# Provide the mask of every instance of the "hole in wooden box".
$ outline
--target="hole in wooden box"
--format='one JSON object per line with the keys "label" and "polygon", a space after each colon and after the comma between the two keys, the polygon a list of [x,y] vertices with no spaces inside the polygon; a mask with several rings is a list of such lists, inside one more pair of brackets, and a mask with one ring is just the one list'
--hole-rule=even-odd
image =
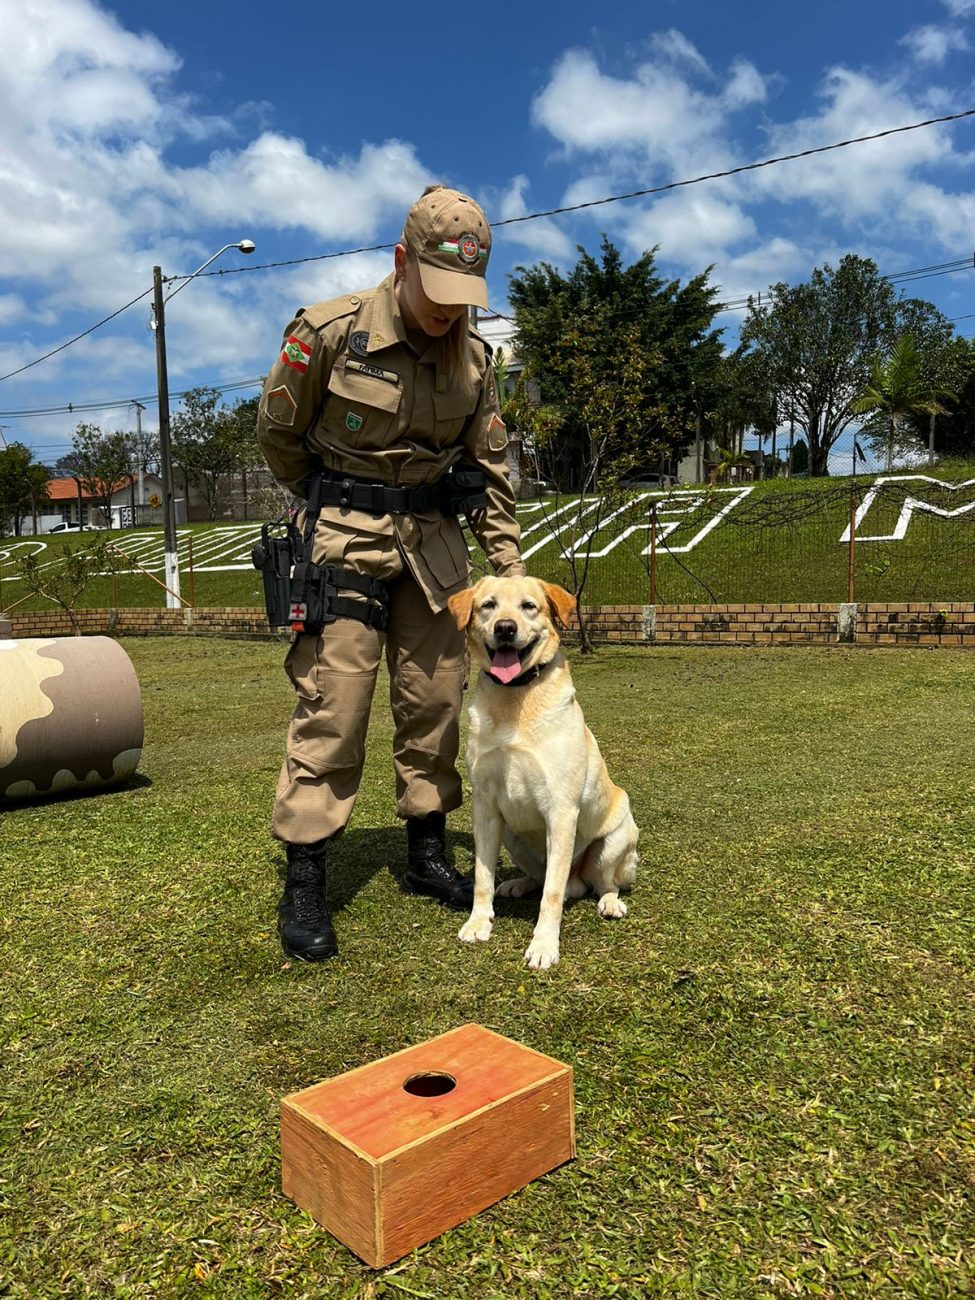
{"label": "hole in wooden box", "polygon": [[442,1096],[453,1090],[456,1086],[456,1079],[447,1073],[437,1072],[423,1072],[412,1075],[404,1082],[403,1087],[405,1091],[412,1095],[420,1097],[433,1097]]}

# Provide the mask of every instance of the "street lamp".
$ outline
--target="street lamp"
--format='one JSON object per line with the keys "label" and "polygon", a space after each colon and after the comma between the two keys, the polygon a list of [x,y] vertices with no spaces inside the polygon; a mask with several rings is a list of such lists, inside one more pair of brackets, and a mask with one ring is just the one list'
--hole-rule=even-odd
{"label": "street lamp", "polygon": [[254,253],[255,245],[250,239],[223,246],[164,298],[162,272],[158,265],[153,268],[154,301],[151,327],[155,331],[159,414],[160,469],[162,476],[166,598],[167,608],[177,608],[181,605],[177,548],[174,493],[172,475],[169,396],[165,334],[165,303],[227,250],[234,248],[245,254]]}

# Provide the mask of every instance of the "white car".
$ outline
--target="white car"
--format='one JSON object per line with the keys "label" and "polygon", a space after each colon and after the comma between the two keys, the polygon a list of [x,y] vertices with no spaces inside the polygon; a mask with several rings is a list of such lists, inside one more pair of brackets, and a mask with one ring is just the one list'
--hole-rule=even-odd
{"label": "white car", "polygon": [[92,531],[96,530],[91,526],[87,525],[83,525],[67,522],[61,522],[50,529],[48,534],[55,534],[71,532]]}

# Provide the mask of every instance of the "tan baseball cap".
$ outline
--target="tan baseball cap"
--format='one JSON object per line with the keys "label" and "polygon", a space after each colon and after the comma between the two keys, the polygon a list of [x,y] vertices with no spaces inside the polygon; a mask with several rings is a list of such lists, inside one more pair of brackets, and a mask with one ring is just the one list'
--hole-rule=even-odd
{"label": "tan baseball cap", "polygon": [[409,209],[402,240],[418,258],[422,288],[431,301],[445,305],[467,304],[487,308],[488,301],[485,277],[491,245],[491,231],[483,211],[473,199],[455,190],[436,185],[428,191]]}

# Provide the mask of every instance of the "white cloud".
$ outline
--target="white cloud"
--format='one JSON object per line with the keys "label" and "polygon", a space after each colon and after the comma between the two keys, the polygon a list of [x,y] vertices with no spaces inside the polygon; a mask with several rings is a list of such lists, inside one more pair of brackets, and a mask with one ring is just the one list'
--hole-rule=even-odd
{"label": "white cloud", "polygon": [[762,294],[774,284],[781,282],[789,283],[806,278],[812,266],[826,260],[811,249],[797,245],[794,241],[781,237],[774,238],[758,243],[740,254],[722,259],[712,276],[712,282],[720,286],[721,297],[724,302],[738,302],[750,296]]}
{"label": "white cloud", "polygon": [[667,31],[654,34],[651,41],[651,48],[658,57],[673,65],[684,65],[693,71],[711,76],[710,66],[693,43],[676,29],[671,28]]}
{"label": "white cloud", "polygon": [[[549,81],[533,103],[534,121],[548,130],[572,157],[583,154],[590,165],[567,189],[562,203],[572,205],[605,196],[723,169],[740,161],[729,139],[735,115],[767,99],[773,78],[764,77],[751,63],[738,58],[724,74],[716,74],[694,47],[673,29],[654,38],[655,63],[643,63],[626,79],[605,75],[589,51],[571,50],[556,63]],[[671,192],[651,201],[621,203],[587,210],[585,216],[636,255],[658,244],[660,261],[696,275],[712,262],[723,266],[757,238],[757,226],[735,184],[717,182]]]}
{"label": "white cloud", "polygon": [[[895,214],[898,230],[905,236],[935,240],[943,246],[957,248],[959,199],[925,179],[925,171],[964,164],[953,150],[950,131],[944,127],[932,127],[899,134],[769,168],[752,174],[748,181],[758,192],[790,204],[812,204],[820,220],[827,218],[861,238],[888,232]],[[882,82],[866,73],[839,67],[828,70],[821,90],[822,110],[768,130],[773,152],[790,153],[924,119],[929,106],[908,96],[896,82]]]}
{"label": "white cloud", "polygon": [[732,66],[730,79],[723,93],[723,98],[728,107],[733,109],[742,108],[751,104],[764,102],[768,96],[768,82],[749,61],[738,59]]}
{"label": "white cloud", "polygon": [[902,38],[901,42],[919,63],[936,66],[943,64],[950,53],[954,51],[964,51],[970,48],[968,40],[960,29],[950,26],[928,25],[914,29]]}
{"label": "white cloud", "polygon": [[378,146],[365,143],[357,159],[342,158],[329,165],[309,156],[303,141],[267,131],[241,151],[215,154],[206,166],[177,172],[177,181],[195,221],[247,220],[307,230],[325,239],[344,239],[374,233],[392,213],[403,214],[432,177],[419,162],[412,147],[394,140]]}
{"label": "white cloud", "polygon": [[720,260],[728,248],[756,236],[755,222],[739,205],[721,196],[716,187],[701,187],[669,194],[627,221],[624,235],[632,251],[638,253],[654,245],[660,245],[659,257],[663,260],[695,268],[695,273],[704,269],[705,265]]}
{"label": "white cloud", "polygon": [[[532,255],[557,262],[574,254],[575,245],[554,219],[541,218],[528,222],[520,222],[494,229],[494,245],[510,243]],[[525,196],[530,183],[526,176],[520,175],[512,179],[507,189],[495,197],[489,205],[489,212],[493,222],[506,221],[526,215],[529,209]]]}
{"label": "white cloud", "polygon": [[23,319],[27,314],[27,306],[23,298],[15,294],[2,294],[0,298],[0,326],[5,326],[17,320]]}
{"label": "white cloud", "polygon": [[[403,214],[431,177],[409,143],[364,143],[355,157],[314,158],[304,143],[264,128],[266,105],[238,105],[231,120],[208,115],[179,89],[180,58],[153,35],[128,33],[114,16],[90,0],[25,0],[17,5],[0,3],[0,46],[4,53],[4,75],[0,85],[0,224],[0,274],[10,291],[0,299],[0,325],[19,327],[20,337],[2,347],[1,374],[65,341],[151,285],[154,263],[169,275],[192,271],[222,244],[247,237],[261,245],[262,232],[294,231],[296,255],[318,250],[326,239],[355,244],[396,239]],[[177,387],[199,366],[243,376],[269,364],[280,342],[280,331],[297,306],[375,282],[392,266],[390,253],[297,267],[293,281],[288,273],[247,276],[248,292],[234,278],[199,280],[172,304],[169,348],[172,383]],[[100,397],[124,376],[146,391],[154,385],[153,337],[145,330],[148,300],[96,334],[4,385],[4,405],[32,405],[38,383],[68,385],[75,399],[86,391]],[[175,148],[189,139],[197,145],[223,146],[197,167],[174,166]],[[225,141],[249,123],[256,134],[232,149]],[[227,254],[219,265],[232,266],[237,254]],[[126,329],[135,343],[119,343]]]}
{"label": "white cloud", "polygon": [[[549,131],[570,156],[579,153],[606,155],[623,153],[632,162],[638,158],[646,176],[647,162],[684,176],[693,172],[718,170],[730,160],[727,134],[731,126],[729,115],[768,98],[769,81],[751,63],[740,59],[733,63],[722,84],[701,59],[642,63],[626,79],[605,74],[590,51],[577,49],[566,52],[557,62],[548,81],[531,106],[534,123]],[[674,49],[678,33],[670,32],[663,37],[667,50]],[[706,89],[697,88],[691,78],[704,75]]]}
{"label": "white cloud", "polygon": [[430,177],[410,146],[396,141],[363,145],[358,156],[324,161],[310,156],[304,143],[267,130],[239,149],[223,148],[198,167],[172,167],[168,154],[173,144],[185,136],[208,139],[227,130],[228,122],[199,113],[174,84],[181,60],[152,35],[125,32],[113,16],[87,0],[29,0],[0,8],[0,42],[6,57],[0,93],[4,154],[0,169],[0,218],[5,234],[0,247],[0,276],[43,282],[81,308],[116,306],[160,259],[172,270],[213,250],[199,243],[201,228],[228,226],[227,239],[238,238],[241,223],[292,227],[317,237],[343,239],[376,234],[395,213],[397,222]]}
{"label": "white cloud", "polygon": [[720,135],[723,107],[718,97],[699,94],[682,76],[667,68],[643,64],[628,81],[603,74],[589,51],[575,50],[567,52],[558,62],[549,81],[532,104],[533,122],[549,131],[569,152],[597,153],[623,150],[640,155],[651,165],[716,165],[726,156],[712,144]]}

